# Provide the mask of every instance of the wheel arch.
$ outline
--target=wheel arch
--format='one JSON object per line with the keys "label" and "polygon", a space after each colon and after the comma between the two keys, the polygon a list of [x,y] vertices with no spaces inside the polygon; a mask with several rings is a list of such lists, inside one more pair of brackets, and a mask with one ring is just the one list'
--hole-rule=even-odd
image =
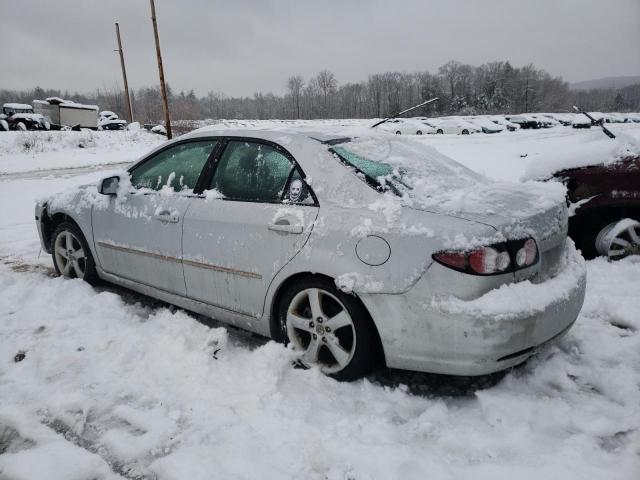
{"label": "wheel arch", "polygon": [[[45,243],[48,247],[50,246],[52,238],[51,238],[55,230],[61,223],[66,222],[70,223],[77,227],[80,231],[84,233],[78,222],[74,220],[71,216],[63,212],[57,212],[50,215],[48,208],[45,207],[42,212],[41,218],[42,232]],[[88,241],[85,234],[85,240]]]}
{"label": "wheel arch", "polygon": [[[271,338],[283,344],[286,340],[286,335],[280,327],[278,319],[278,310],[282,297],[288,288],[301,280],[316,279],[321,279],[335,283],[335,279],[328,275],[322,273],[304,272],[298,272],[289,276],[280,283],[272,297],[269,312],[269,330]],[[384,346],[382,342],[378,328],[369,311],[364,303],[355,293],[351,293],[355,298],[367,316],[367,320],[371,325],[375,335],[377,351],[381,357],[376,359],[377,363],[381,365],[386,365]]]}

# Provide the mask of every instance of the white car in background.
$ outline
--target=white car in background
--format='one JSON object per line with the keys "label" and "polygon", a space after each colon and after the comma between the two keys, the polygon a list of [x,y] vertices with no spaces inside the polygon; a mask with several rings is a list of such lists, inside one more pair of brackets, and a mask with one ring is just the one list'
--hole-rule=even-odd
{"label": "white car in background", "polygon": [[482,132],[488,134],[495,133],[499,133],[505,130],[507,128],[502,125],[495,123],[487,117],[478,116],[464,118],[469,122],[474,125],[480,128]]}
{"label": "white car in background", "polygon": [[394,118],[378,126],[379,129],[399,135],[404,134],[415,135],[419,135],[435,133],[435,130],[423,123],[412,119],[398,118]]}
{"label": "white car in background", "polygon": [[455,134],[466,135],[481,132],[481,128],[461,118],[445,118],[443,119],[438,119],[436,125],[436,134]]}
{"label": "white car in background", "polygon": [[490,115],[485,118],[487,118],[494,123],[498,125],[504,126],[508,131],[512,132],[520,129],[520,125],[516,123],[511,122],[503,116],[497,115]]}

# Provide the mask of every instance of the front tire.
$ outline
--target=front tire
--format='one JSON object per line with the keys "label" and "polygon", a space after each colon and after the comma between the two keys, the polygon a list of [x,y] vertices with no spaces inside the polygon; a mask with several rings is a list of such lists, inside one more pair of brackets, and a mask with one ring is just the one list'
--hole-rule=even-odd
{"label": "front tire", "polygon": [[18,122],[16,125],[16,130],[22,131],[26,131],[27,129],[27,128],[26,124],[22,122]]}
{"label": "front tire", "polygon": [[357,298],[338,290],[332,281],[323,279],[308,279],[297,283],[289,288],[282,297],[278,311],[278,317],[286,337],[287,343],[291,343],[294,349],[301,352],[301,362],[305,367],[318,366],[323,373],[341,381],[352,381],[363,377],[372,371],[380,357],[379,341],[373,325],[368,314]]}
{"label": "front tire", "polygon": [[467,129],[463,129],[461,133],[463,135],[469,135],[469,131]]}
{"label": "front tire", "polygon": [[91,284],[97,283],[98,278],[95,263],[88,245],[81,231],[76,225],[66,222],[62,222],[55,230],[51,238],[51,250],[55,269],[58,275],[68,278],[79,278]]}
{"label": "front tire", "polygon": [[401,131],[396,131],[395,134],[397,135],[401,135]]}
{"label": "front tire", "polygon": [[420,130],[419,129],[416,133],[416,135],[421,135],[424,133]]}
{"label": "front tire", "polygon": [[438,129],[436,133],[437,134],[442,134],[444,133],[442,129]]}

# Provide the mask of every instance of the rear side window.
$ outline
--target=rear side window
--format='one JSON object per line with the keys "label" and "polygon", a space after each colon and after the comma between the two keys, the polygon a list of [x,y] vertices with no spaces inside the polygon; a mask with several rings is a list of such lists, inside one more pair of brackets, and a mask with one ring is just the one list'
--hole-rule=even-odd
{"label": "rear side window", "polygon": [[194,188],[202,170],[208,158],[216,146],[217,141],[207,140],[176,145],[162,151],[134,169],[131,173],[131,183],[136,188],[149,188],[155,190],[159,190],[166,186],[171,188],[175,191],[189,190]]}
{"label": "rear side window", "polygon": [[294,167],[291,161],[283,154],[271,146],[255,142],[239,141],[229,141],[216,167],[209,189],[215,189],[225,197],[232,200],[267,202],[280,202],[283,197],[285,188]]}

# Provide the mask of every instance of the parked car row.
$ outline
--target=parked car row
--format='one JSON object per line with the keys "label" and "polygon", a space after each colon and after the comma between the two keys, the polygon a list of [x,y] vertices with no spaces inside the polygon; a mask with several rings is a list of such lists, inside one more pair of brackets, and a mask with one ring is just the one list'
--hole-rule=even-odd
{"label": "parked car row", "polygon": [[397,118],[392,119],[376,127],[382,130],[399,135],[406,134],[412,135],[435,134],[452,134],[465,135],[477,133],[491,134],[506,131],[512,132],[521,129],[535,129],[550,128],[558,126],[571,126],[575,128],[588,128],[600,122],[605,123],[640,123],[640,113],[612,113],[588,112],[595,119],[595,123],[583,114],[563,113],[533,113],[513,115],[485,115],[463,116],[429,117]]}

